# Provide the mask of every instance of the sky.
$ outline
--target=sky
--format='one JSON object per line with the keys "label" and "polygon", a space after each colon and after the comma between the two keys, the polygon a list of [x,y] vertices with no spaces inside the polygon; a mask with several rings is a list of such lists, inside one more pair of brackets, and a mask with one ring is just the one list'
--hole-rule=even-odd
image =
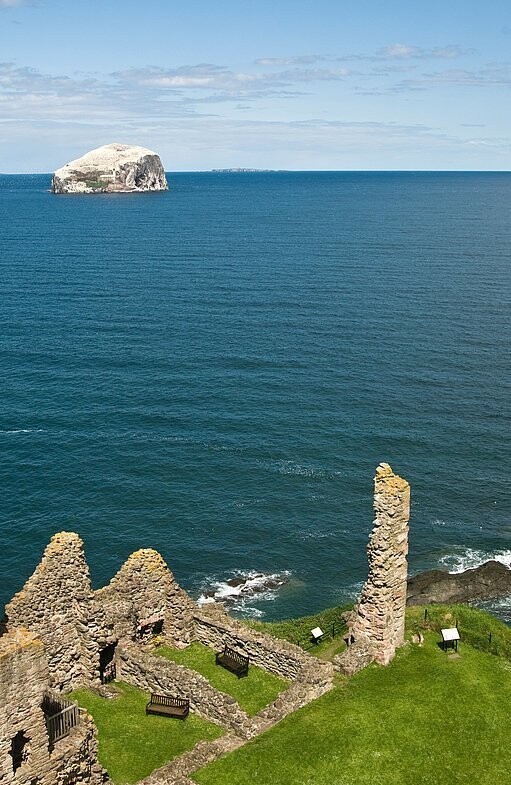
{"label": "sky", "polygon": [[309,170],[510,170],[511,162],[511,2],[500,0],[273,0],[122,0],[0,0],[0,173],[50,172],[96,146],[116,141],[145,146],[159,153],[167,172],[235,167]]}

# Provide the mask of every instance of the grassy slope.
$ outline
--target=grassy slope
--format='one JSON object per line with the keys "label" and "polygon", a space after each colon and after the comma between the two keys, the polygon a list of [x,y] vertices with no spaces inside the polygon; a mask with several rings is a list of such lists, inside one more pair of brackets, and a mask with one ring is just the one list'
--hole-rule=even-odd
{"label": "grassy slope", "polygon": [[429,605],[427,619],[425,619],[424,607],[418,606],[411,607],[407,611],[407,627],[410,632],[419,631],[425,628],[433,629],[437,631],[444,627],[451,627],[457,624],[462,640],[481,650],[511,659],[511,628],[489,613],[467,605]]}
{"label": "grassy slope", "polygon": [[[386,668],[371,666],[344,684],[298,712],[243,748],[196,773],[193,778],[201,785],[298,785],[467,785],[491,785],[510,782],[511,760],[511,723],[509,712],[511,697],[511,662],[461,644],[460,659],[452,660],[438,648],[438,633],[426,632],[426,645],[422,648],[411,646],[401,649],[393,663]],[[505,637],[508,629],[497,622],[499,633]],[[478,624],[486,629],[486,620],[478,616]]]}
{"label": "grassy slope", "polygon": [[120,697],[108,700],[88,690],[77,690],[70,696],[91,713],[98,728],[100,761],[116,785],[136,782],[181,753],[192,748],[200,739],[215,739],[223,733],[220,728],[192,714],[184,721],[158,716],[145,716],[145,706],[148,700],[148,694],[129,685],[119,683],[115,685]]}
{"label": "grassy slope", "polygon": [[[269,622],[247,621],[243,623],[254,629],[262,631],[299,645],[307,644],[307,651],[312,655],[326,659],[330,659],[345,648],[342,636],[347,627],[340,617],[343,611],[350,610],[349,606],[328,608],[314,615],[292,619],[288,619],[276,622]],[[316,627],[320,627],[326,635],[326,639],[318,645],[310,645],[311,639],[311,630]],[[332,640],[331,633],[334,625],[335,636]]]}
{"label": "grassy slope", "polygon": [[241,679],[215,663],[215,653],[209,648],[199,643],[193,643],[185,649],[179,650],[163,646],[156,650],[157,654],[197,671],[207,678],[215,688],[232,696],[249,715],[253,715],[275,699],[279,693],[288,686],[288,682],[250,664],[248,676]]}

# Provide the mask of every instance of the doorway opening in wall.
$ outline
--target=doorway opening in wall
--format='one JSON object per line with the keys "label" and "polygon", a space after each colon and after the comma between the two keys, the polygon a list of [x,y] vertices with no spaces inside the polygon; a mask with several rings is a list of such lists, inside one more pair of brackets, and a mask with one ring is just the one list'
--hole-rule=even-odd
{"label": "doorway opening in wall", "polygon": [[116,678],[116,668],[114,660],[118,640],[101,649],[99,654],[100,658],[100,679],[102,684],[106,684],[112,681]]}
{"label": "doorway opening in wall", "polygon": [[24,731],[20,730],[11,740],[11,748],[9,752],[12,758],[13,772],[16,772],[21,766],[24,763],[28,760],[30,748],[29,747],[30,738],[26,736]]}

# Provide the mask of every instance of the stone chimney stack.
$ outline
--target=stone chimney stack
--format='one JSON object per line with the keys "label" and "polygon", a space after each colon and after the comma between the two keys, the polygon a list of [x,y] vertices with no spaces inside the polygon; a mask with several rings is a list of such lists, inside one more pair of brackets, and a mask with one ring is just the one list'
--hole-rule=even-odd
{"label": "stone chimney stack", "polygon": [[355,642],[361,639],[368,642],[376,661],[385,665],[393,658],[396,648],[404,644],[404,634],[407,580],[408,528],[410,510],[410,486],[405,480],[396,475],[388,464],[382,463],[377,467],[374,483],[374,508],[376,515],[368,546],[369,574],[365,583],[351,629],[351,634]]}

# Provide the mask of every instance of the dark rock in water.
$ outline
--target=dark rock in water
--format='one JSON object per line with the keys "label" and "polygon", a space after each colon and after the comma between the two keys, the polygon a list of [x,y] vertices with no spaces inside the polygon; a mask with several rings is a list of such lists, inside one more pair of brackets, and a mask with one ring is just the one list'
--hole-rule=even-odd
{"label": "dark rock in water", "polygon": [[264,587],[260,590],[271,590],[280,588],[283,584],[288,581],[280,576],[276,577],[269,576],[266,581]]}
{"label": "dark rock in water", "polygon": [[476,568],[454,574],[439,570],[433,570],[421,573],[408,580],[407,605],[423,605],[431,603],[463,603],[474,602],[511,595],[511,570],[499,561],[489,561]]}
{"label": "dark rock in water", "polygon": [[288,573],[266,575],[262,573],[249,573],[236,575],[223,581],[216,582],[204,592],[199,599],[199,603],[215,601],[224,603],[226,605],[234,605],[241,600],[277,590],[289,580]]}
{"label": "dark rock in water", "polygon": [[246,578],[239,576],[230,579],[226,581],[226,584],[231,587],[237,587],[242,585],[246,583]]}

